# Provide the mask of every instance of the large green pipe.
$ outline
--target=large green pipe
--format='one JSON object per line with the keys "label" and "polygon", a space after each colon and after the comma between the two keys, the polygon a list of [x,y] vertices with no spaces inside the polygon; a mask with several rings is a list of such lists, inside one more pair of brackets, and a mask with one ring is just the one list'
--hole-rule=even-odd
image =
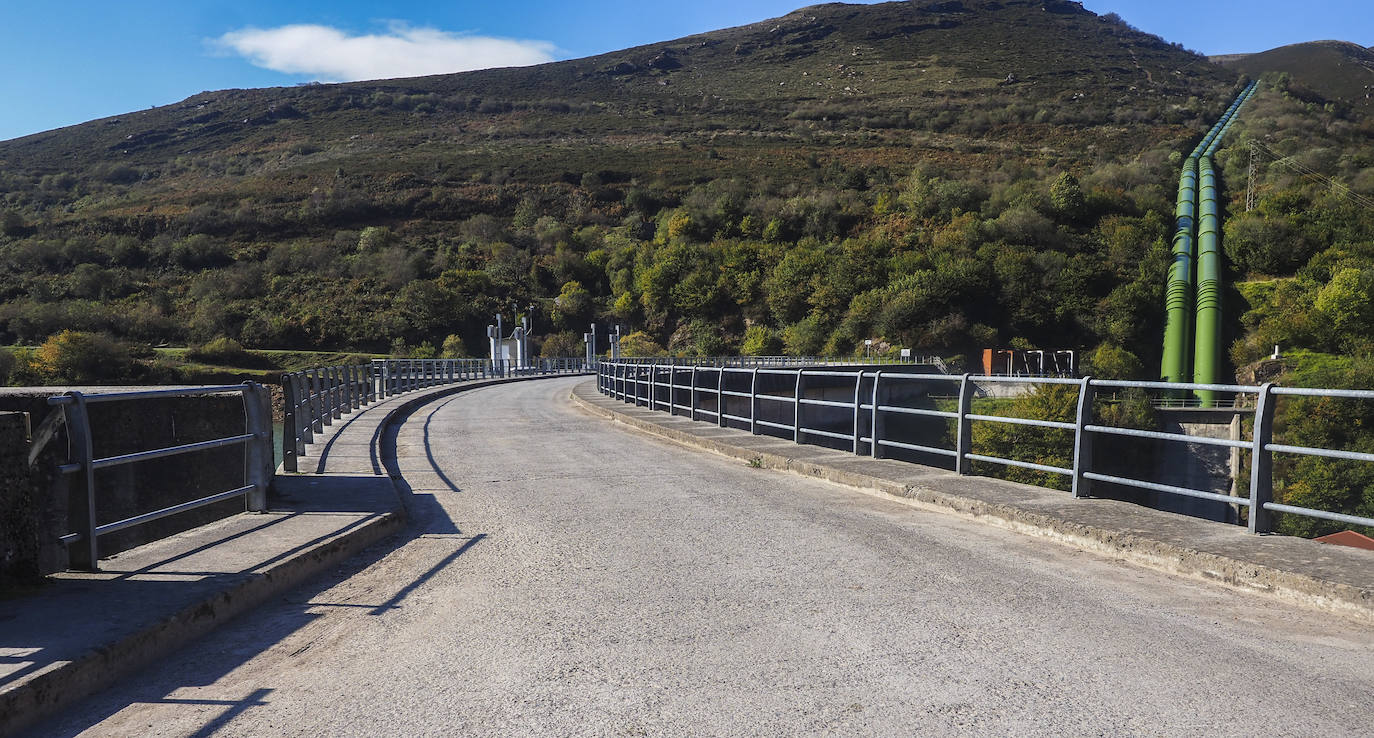
{"label": "large green pipe", "polygon": [[1193,324],[1193,271],[1195,256],[1194,248],[1197,205],[1198,158],[1219,131],[1224,122],[1218,121],[1188,157],[1181,173],[1176,208],[1176,228],[1172,243],[1172,256],[1166,289],[1166,319],[1164,345],[1161,366],[1161,380],[1171,382],[1186,382],[1190,379],[1191,335]]}
{"label": "large green pipe", "polygon": [[[1212,156],[1219,147],[1222,139],[1236,119],[1238,111],[1254,92],[1256,85],[1252,82],[1238,97],[1224,116],[1215,136],[1211,136],[1198,161],[1200,175],[1198,236],[1197,283],[1195,306],[1194,352],[1192,381],[1201,384],[1217,384],[1221,338],[1220,330],[1222,293],[1221,284],[1220,233],[1215,178]],[[1215,403],[1215,391],[1201,390],[1196,393],[1202,407],[1212,407]]]}

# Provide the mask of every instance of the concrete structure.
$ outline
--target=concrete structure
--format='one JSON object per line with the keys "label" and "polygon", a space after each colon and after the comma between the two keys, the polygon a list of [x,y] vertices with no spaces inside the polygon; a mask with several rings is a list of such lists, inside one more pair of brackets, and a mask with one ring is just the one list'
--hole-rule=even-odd
{"label": "concrete structure", "polygon": [[[589,416],[566,403],[573,381],[556,379],[480,389],[420,406],[395,430],[396,471],[409,516],[407,534],[242,619],[38,728],[39,734],[316,734],[321,735],[534,734],[1309,734],[1358,732],[1374,714],[1374,649],[1366,624],[1124,564],[1105,533],[1113,527],[1126,555],[1172,556],[1166,538],[1148,547],[1133,506],[1087,503],[1104,547],[1084,551],[1081,520],[1048,526],[1057,509],[1046,491],[984,479],[961,479],[884,460],[827,458],[783,441],[715,428],[620,406],[626,423],[652,422],[738,456],[704,455]],[[758,468],[772,466],[856,481],[904,471],[905,499]],[[1044,535],[1038,539],[979,522],[1013,514],[978,497],[1001,499],[1003,507],[1039,506],[1004,526]],[[946,500],[965,499],[964,516],[931,502],[941,486]],[[578,395],[599,413],[618,409],[589,390]],[[1325,554],[1363,554],[1313,543]],[[1330,561],[1291,562],[1318,572]]]}

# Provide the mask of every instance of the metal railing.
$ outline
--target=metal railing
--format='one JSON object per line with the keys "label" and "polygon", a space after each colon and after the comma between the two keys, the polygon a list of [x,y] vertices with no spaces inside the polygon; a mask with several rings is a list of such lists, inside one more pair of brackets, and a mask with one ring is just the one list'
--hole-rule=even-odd
{"label": "metal railing", "polygon": [[749,367],[812,367],[838,365],[934,365],[947,374],[949,369],[939,356],[892,357],[888,356],[851,357],[796,356],[770,355],[766,356],[665,357],[622,357],[612,360],[601,360],[629,364],[669,365],[682,366],[751,368]]}
{"label": "metal railing", "polygon": [[[85,493],[85,514],[80,517],[80,529],[59,538],[65,544],[85,543],[82,547],[69,549],[72,568],[98,571],[100,536],[239,497],[245,497],[248,511],[265,511],[270,476],[271,440],[270,411],[265,388],[255,383],[236,385],[91,394],[73,391],[48,398],[48,405],[62,407],[70,445],[69,462],[57,468],[62,474],[83,474]],[[243,400],[244,433],[204,441],[99,458],[95,457],[89,410],[91,404],[175,397],[179,398],[200,397],[237,392]],[[242,486],[113,522],[97,524],[99,498],[95,472],[102,469],[236,445],[244,447]]]}
{"label": "metal railing", "polygon": [[369,364],[330,366],[282,374],[283,405],[282,462],[284,471],[297,472],[299,465],[298,459],[307,444],[314,443],[315,436],[344,415],[381,399],[425,388],[479,379],[516,376],[587,373],[591,371],[582,357],[568,358],[539,358],[524,366],[508,360],[468,359],[375,359]]}
{"label": "metal railing", "polygon": [[[1269,384],[1254,386],[1082,379],[930,374],[831,367],[817,369],[705,367],[602,361],[597,372],[598,391],[610,397],[676,415],[680,412],[694,421],[706,416],[725,428],[732,421],[759,435],[765,429],[787,432],[797,444],[816,437],[849,442],[852,453],[881,458],[889,448],[953,458],[956,472],[970,475],[973,461],[1020,468],[1068,477],[1073,498],[1089,496],[1093,481],[1247,507],[1249,529],[1253,533],[1271,532],[1274,511],[1353,525],[1374,526],[1374,519],[1274,502],[1273,456],[1278,453],[1374,462],[1374,454],[1273,443],[1275,398],[1297,396],[1374,400],[1374,391],[1288,388]],[[1094,467],[1093,440],[1102,435],[1242,449],[1251,452],[1248,496],[1235,496],[1104,473]],[[1225,392],[1254,400],[1253,434],[1249,440],[1233,440],[1095,424],[1094,401],[1098,389]],[[979,384],[1006,383],[1076,386],[1076,411],[1073,420],[1048,420],[972,413],[972,403]],[[1012,424],[1072,433],[1072,467],[973,453],[972,428],[974,422]],[[903,442],[884,432],[892,416],[917,416],[956,422],[954,448]],[[898,386],[914,382],[948,386],[954,410],[906,406],[890,400]],[[853,421],[846,430],[808,426],[807,408],[816,407],[851,412]],[[828,378],[823,397],[808,397],[812,379]],[[785,408],[762,419],[764,404]],[[762,391],[759,377],[772,378],[773,391]],[[732,402],[739,406],[747,400],[749,410],[730,412]],[[784,386],[790,383],[790,392],[776,390],[780,377]]]}

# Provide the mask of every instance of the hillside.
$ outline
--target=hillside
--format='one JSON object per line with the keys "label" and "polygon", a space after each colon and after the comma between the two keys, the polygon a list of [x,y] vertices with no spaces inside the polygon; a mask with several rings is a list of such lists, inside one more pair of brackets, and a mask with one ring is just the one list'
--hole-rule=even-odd
{"label": "hillside", "polygon": [[684,351],[853,351],[865,338],[951,353],[1007,342],[1087,347],[1105,343],[1147,355],[1157,343],[1159,273],[1146,273],[1164,249],[1174,152],[1195,140],[1238,88],[1235,76],[1195,54],[1061,0],[960,1],[812,6],[773,20],[594,57],[539,66],[377,82],[206,92],[182,102],[0,143],[0,343],[38,343],[63,328],[104,332],[139,344],[202,342],[225,336],[250,347],[370,350],[426,343],[479,353],[493,311],[532,311],[537,333],[568,332],[545,350],[564,350],[592,318],[642,330],[646,341]]}
{"label": "hillside", "polygon": [[1290,90],[1306,102],[1344,104],[1364,113],[1374,110],[1374,50],[1353,43],[1341,41],[1315,41],[1284,46],[1264,52],[1223,60],[1224,65],[1254,78],[1267,73],[1286,73],[1291,79]]}

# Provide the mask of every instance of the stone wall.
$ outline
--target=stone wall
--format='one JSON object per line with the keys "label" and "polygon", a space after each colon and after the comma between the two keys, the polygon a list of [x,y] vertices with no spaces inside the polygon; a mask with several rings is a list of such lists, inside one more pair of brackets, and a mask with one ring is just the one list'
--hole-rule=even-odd
{"label": "stone wall", "polygon": [[37,580],[40,575],[38,563],[40,515],[37,490],[29,470],[28,455],[30,446],[29,433],[29,417],[26,413],[0,412],[0,592],[13,585]]}

